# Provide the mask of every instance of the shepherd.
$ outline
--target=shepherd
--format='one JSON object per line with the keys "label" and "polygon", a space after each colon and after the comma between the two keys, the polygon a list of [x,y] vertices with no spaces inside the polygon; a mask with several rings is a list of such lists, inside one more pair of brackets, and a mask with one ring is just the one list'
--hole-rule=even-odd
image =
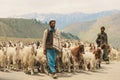
{"label": "shepherd", "polygon": [[108,40],[107,33],[105,31],[105,27],[103,25],[101,28],[101,33],[99,33],[97,39],[96,38],[96,42],[99,48],[100,46],[103,50],[103,60],[107,62],[105,63],[109,63],[108,51],[107,48],[108,44]]}
{"label": "shepherd", "polygon": [[44,32],[43,39],[43,52],[46,56],[49,69],[49,75],[53,75],[52,76],[55,80],[57,78],[56,71],[56,62],[57,54],[61,52],[60,43],[60,31],[55,28],[56,21],[54,20],[50,20],[49,25],[50,26],[48,30],[47,28]]}

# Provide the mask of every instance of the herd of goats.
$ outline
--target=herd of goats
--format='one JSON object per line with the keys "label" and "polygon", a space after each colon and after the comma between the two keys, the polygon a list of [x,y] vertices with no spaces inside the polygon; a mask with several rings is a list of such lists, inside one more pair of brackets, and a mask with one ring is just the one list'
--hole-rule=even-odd
{"label": "herd of goats", "polygon": [[[10,71],[15,70],[13,71],[18,71],[22,70],[25,74],[30,73],[32,76],[35,72],[35,71],[44,73],[48,73],[48,69],[46,55],[43,54],[42,42],[24,42],[20,41],[16,42],[8,41],[10,42],[5,41],[7,42],[0,42],[0,71]],[[81,70],[79,69],[86,70],[90,70],[90,71],[98,69],[102,66],[100,65],[103,60],[102,58],[103,52],[103,50],[99,47],[97,47],[97,45],[93,43],[85,42],[76,42],[69,40],[64,40],[60,42],[62,43],[61,44],[62,50],[60,53],[58,53],[56,61],[56,68],[57,72],[78,72]],[[109,53],[108,54],[110,62],[112,60],[118,60],[120,57],[120,51],[110,46],[108,46],[107,49]]]}

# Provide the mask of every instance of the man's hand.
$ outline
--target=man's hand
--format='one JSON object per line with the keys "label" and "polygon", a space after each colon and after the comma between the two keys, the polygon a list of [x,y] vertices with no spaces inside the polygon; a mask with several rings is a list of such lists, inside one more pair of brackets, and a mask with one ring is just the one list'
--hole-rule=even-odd
{"label": "man's hand", "polygon": [[43,50],[43,54],[46,55],[47,51],[45,50]]}

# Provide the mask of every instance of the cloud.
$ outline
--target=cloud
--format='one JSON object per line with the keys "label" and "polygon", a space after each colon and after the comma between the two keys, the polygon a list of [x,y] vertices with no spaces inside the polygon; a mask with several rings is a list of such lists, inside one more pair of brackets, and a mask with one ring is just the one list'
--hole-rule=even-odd
{"label": "cloud", "polygon": [[0,0],[0,17],[7,17],[13,15],[17,15],[29,13],[35,12],[40,13],[67,13],[76,12],[80,11],[78,12],[92,13],[102,11],[116,9],[120,9],[120,0]]}

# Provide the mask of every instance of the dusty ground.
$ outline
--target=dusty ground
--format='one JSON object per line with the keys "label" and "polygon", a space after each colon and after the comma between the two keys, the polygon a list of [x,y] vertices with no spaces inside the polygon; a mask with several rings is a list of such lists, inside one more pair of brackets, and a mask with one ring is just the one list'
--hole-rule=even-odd
{"label": "dusty ground", "polygon": [[[93,72],[87,71],[89,72],[85,71],[81,71],[80,73],[58,73],[58,80],[120,80],[120,62],[115,61],[113,62],[109,63],[111,64],[106,64],[102,63],[102,68]],[[53,79],[49,76],[44,74],[36,74],[32,76],[31,75],[27,75],[22,72],[1,72],[0,70],[0,80],[51,80]]]}

